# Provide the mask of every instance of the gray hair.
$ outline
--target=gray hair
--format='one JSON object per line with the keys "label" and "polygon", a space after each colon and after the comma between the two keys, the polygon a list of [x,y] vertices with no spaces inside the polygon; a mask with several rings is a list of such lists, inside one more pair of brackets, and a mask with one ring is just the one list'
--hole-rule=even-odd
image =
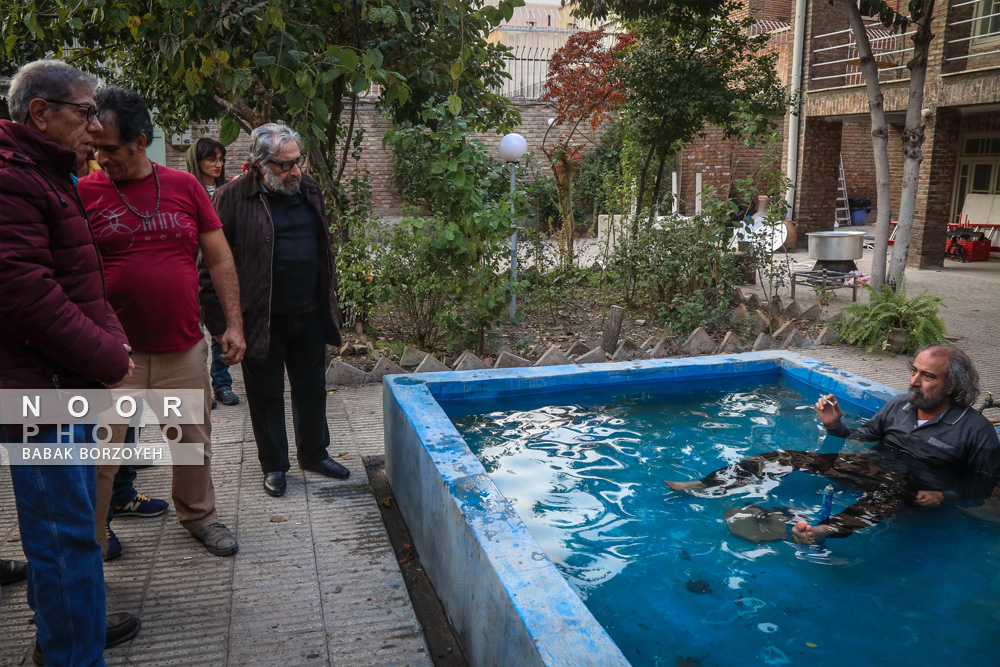
{"label": "gray hair", "polygon": [[301,148],[301,140],[299,134],[286,125],[277,123],[267,123],[256,128],[252,131],[250,140],[249,159],[251,165],[262,165],[279,153],[286,142],[293,141]]}
{"label": "gray hair", "polygon": [[973,406],[980,392],[979,381],[979,375],[968,355],[963,351],[950,343],[929,343],[918,350],[914,358],[923,352],[930,350],[933,355],[943,354],[947,355],[949,360],[945,385],[945,391],[950,397],[952,402],[957,405],[963,407]]}
{"label": "gray hair", "polygon": [[76,95],[79,89],[84,88],[92,92],[96,84],[96,78],[62,61],[50,60],[37,60],[21,67],[15,75],[9,89],[8,102],[11,118],[15,123],[26,124],[29,113],[29,105],[32,100],[40,98],[45,99],[68,100]]}

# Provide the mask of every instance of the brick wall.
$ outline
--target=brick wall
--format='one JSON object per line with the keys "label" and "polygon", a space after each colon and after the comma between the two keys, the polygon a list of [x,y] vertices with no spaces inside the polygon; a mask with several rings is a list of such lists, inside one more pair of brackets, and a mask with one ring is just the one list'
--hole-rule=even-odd
{"label": "brick wall", "polygon": [[804,149],[800,151],[799,172],[794,218],[797,223],[799,244],[805,246],[807,232],[833,230],[834,214],[838,192],[838,156],[841,146],[842,123],[811,117],[803,118],[802,143]]}
{"label": "brick wall", "polygon": [[789,22],[792,14],[792,9],[794,4],[794,0],[744,0],[742,9],[732,15],[739,20],[748,16],[755,19],[762,20]]}
{"label": "brick wall", "polygon": [[922,147],[923,160],[918,177],[917,204],[914,214],[911,244],[907,259],[907,265],[922,268],[942,267],[945,254],[945,246],[952,198],[960,122],[960,113],[953,109],[938,109],[933,118],[925,127],[925,142]]}

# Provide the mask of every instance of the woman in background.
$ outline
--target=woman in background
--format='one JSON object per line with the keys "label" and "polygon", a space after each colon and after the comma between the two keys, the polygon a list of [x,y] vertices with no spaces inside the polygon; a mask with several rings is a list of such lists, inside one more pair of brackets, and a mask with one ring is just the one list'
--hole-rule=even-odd
{"label": "woman in background", "polygon": [[[205,188],[210,198],[214,195],[216,188],[226,183],[225,172],[226,148],[219,142],[210,138],[199,138],[188,150],[186,156],[186,167],[188,172],[196,176]],[[238,404],[241,400],[232,390],[232,380],[228,366],[222,358],[222,349],[219,341],[211,340],[212,361],[210,372],[214,396],[211,407],[216,408],[218,402],[229,406]]]}

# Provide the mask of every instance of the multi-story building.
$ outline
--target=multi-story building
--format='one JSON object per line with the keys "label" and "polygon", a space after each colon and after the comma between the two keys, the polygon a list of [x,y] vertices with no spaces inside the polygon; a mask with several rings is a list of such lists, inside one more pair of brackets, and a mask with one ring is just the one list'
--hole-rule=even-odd
{"label": "multi-story building", "polygon": [[[922,110],[925,133],[909,264],[923,268],[941,266],[945,255],[947,223],[958,221],[967,193],[1000,195],[1000,0],[954,0],[936,3]],[[746,10],[772,33],[776,48],[792,48],[792,36],[785,25],[795,26],[796,8],[805,9],[802,63],[803,107],[798,119],[798,146],[788,147],[788,131],[784,132],[786,156],[791,147],[798,152],[797,169],[789,177],[796,183],[792,211],[802,241],[806,232],[832,229],[839,193],[839,171],[842,160],[848,195],[875,198],[876,192],[868,92],[860,72],[857,49],[842,3],[783,0],[747,0]],[[902,35],[894,33],[869,20],[867,32],[878,65],[888,127],[892,194],[892,219],[896,217],[900,197],[903,155],[901,140],[910,83],[907,63],[912,55],[911,29]],[[693,173],[701,171],[703,183],[719,185],[751,171],[754,155],[740,153],[736,146],[710,138],[683,149],[679,166],[683,178],[682,197],[693,201]],[[780,66],[786,77],[795,55],[782,53]],[[897,2],[905,12],[907,2]]]}

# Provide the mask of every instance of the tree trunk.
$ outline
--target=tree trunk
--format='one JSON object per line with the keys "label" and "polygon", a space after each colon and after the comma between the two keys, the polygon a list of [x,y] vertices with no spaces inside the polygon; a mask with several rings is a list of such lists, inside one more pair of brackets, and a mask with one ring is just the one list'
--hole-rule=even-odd
{"label": "tree trunk", "polygon": [[636,197],[636,209],[632,221],[632,239],[638,234],[638,218],[643,208],[643,200],[645,195],[647,175],[650,164],[655,152],[655,146],[651,146],[648,151],[643,163],[640,173],[640,178],[638,190]]}
{"label": "tree trunk", "polygon": [[655,210],[660,202],[660,197],[664,167],[667,157],[665,152],[660,158],[657,174],[654,186],[651,210]]}
{"label": "tree trunk", "polygon": [[912,235],[913,216],[915,209],[920,165],[922,161],[921,146],[925,139],[922,112],[929,46],[933,36],[930,29],[934,6],[934,0],[923,0],[924,13],[917,22],[917,29],[913,37],[914,50],[912,59],[907,66],[911,73],[905,125],[902,140],[904,161],[903,166],[902,191],[896,235],[887,280],[897,291],[901,285]]}
{"label": "tree trunk", "polygon": [[606,352],[610,354],[614,353],[617,347],[625,312],[624,308],[612,304],[602,337],[602,349]]}
{"label": "tree trunk", "polygon": [[877,215],[870,283],[877,291],[884,284],[886,273],[886,259],[890,232],[891,202],[890,172],[888,154],[888,134],[883,103],[883,95],[880,88],[877,64],[874,60],[871,47],[861,14],[856,3],[851,0],[844,0],[844,5],[857,46],[861,68],[865,81],[869,99],[871,124],[871,130],[876,176],[876,199]]}

